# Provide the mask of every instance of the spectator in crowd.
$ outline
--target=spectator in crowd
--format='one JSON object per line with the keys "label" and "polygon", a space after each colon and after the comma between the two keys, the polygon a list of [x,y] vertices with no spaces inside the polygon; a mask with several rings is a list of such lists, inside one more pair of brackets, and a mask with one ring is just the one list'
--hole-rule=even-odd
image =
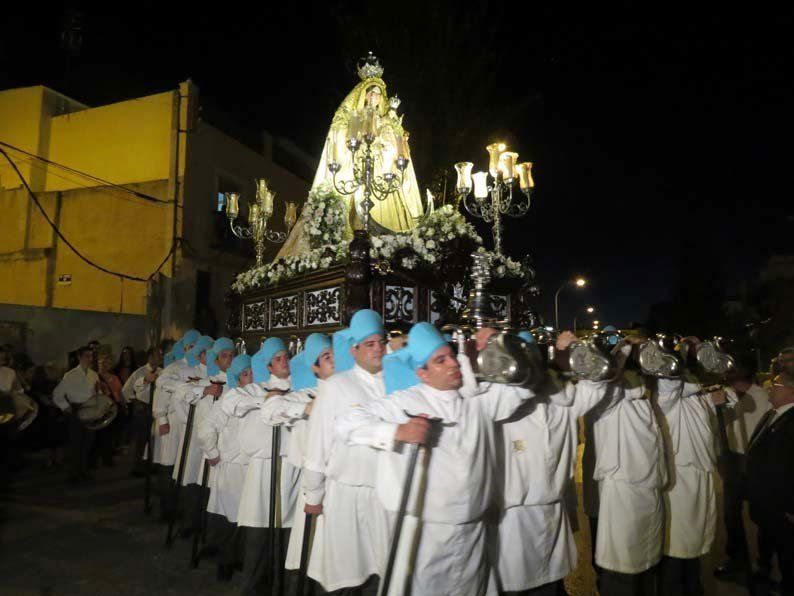
{"label": "spectator in crowd", "polygon": [[113,372],[119,379],[123,385],[131,375],[138,367],[135,360],[135,353],[133,347],[129,346],[125,346],[120,353],[119,359],[113,371]]}
{"label": "spectator in crowd", "polygon": [[104,464],[111,468],[114,464],[113,459],[120,434],[120,430],[123,424],[123,420],[126,415],[126,404],[122,394],[122,383],[111,369],[111,360],[109,356],[103,355],[98,359],[99,373],[99,388],[102,393],[112,398],[119,408],[119,412],[115,420],[105,428],[97,431],[96,442],[96,454],[100,456]]}

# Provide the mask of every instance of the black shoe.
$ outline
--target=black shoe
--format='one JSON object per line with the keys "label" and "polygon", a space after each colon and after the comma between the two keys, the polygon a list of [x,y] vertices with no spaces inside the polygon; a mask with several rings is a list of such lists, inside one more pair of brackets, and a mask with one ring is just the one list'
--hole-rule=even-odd
{"label": "black shoe", "polygon": [[721,565],[717,566],[714,570],[713,574],[715,578],[721,579],[725,579],[729,577],[734,575],[740,571],[739,567],[736,563],[731,560],[727,560],[726,562]]}
{"label": "black shoe", "polygon": [[220,582],[227,582],[231,581],[234,571],[234,567],[231,565],[218,565],[216,579]]}

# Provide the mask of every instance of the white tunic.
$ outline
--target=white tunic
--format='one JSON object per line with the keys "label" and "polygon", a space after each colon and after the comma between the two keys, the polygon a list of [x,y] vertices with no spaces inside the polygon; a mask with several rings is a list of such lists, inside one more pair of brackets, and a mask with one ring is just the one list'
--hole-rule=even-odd
{"label": "white tunic", "polygon": [[[287,462],[296,470],[302,472],[308,437],[308,418],[305,414],[306,405],[312,401],[317,392],[316,388],[295,391],[283,396],[275,396],[267,399],[260,410],[260,415],[263,422],[269,425],[280,425],[284,428],[289,428],[289,444],[287,448]],[[285,568],[290,570],[299,569],[305,522],[304,507],[306,503],[302,490],[298,490],[286,557]],[[324,380],[318,380],[318,385],[324,384]]]}
{"label": "white tunic", "polygon": [[597,496],[599,521],[595,555],[596,563],[602,568],[626,574],[640,573],[657,564],[661,558],[664,535],[664,511],[662,501],[662,491],[667,481],[662,436],[650,399],[643,399],[644,388],[642,384],[629,388],[625,381],[610,388],[616,395],[617,400],[605,400],[586,415],[586,423],[592,430],[592,437],[587,452],[595,454],[594,471],[585,480],[586,484],[598,483],[590,489]]}
{"label": "white tunic", "polygon": [[[126,400],[130,402],[134,400],[146,405],[147,408],[152,397],[151,393],[152,383],[146,383],[145,376],[151,372],[155,372],[159,375],[163,370],[159,367],[153,369],[147,364],[134,371],[123,387],[122,392]],[[151,442],[154,455],[161,451],[161,438],[157,430],[157,422],[153,419],[149,431],[152,438]],[[148,444],[143,453],[143,460],[148,459]]]}
{"label": "white tunic", "polygon": [[375,479],[377,468],[377,453],[365,445],[349,445],[336,439],[334,430],[337,417],[346,413],[350,406],[365,403],[386,396],[381,373],[371,374],[356,365],[353,369],[334,375],[319,387],[309,422],[309,432],[302,483],[305,500],[310,505],[323,504],[324,512],[317,520],[308,573],[328,591],[357,586],[365,582],[370,575],[382,573],[388,550],[388,521],[386,513],[375,493]]}
{"label": "white tunic", "polygon": [[671,474],[671,486],[664,492],[666,536],[664,554],[672,557],[683,558],[697,558],[709,552],[714,540],[717,516],[714,477],[716,466],[716,434],[714,430],[714,407],[708,395],[697,395],[701,386],[678,379],[658,379],[658,402],[666,424],[665,450]]}
{"label": "white tunic", "polygon": [[[183,487],[192,484],[201,484],[205,457],[201,449],[198,429],[204,419],[211,413],[213,406],[213,396],[204,395],[204,389],[214,380],[218,382],[218,378],[208,378],[206,374],[206,368],[202,365],[200,370],[201,376],[200,380],[181,384],[175,390],[171,401],[172,411],[180,426],[185,430],[191,404],[195,407],[192,431],[186,455],[186,463],[182,481]],[[184,445],[186,430],[182,431],[177,451],[177,458],[172,477],[177,480],[179,470],[179,458]]]}
{"label": "white tunic", "polygon": [[[177,385],[188,379],[182,375],[182,370],[188,368],[187,360],[183,358],[175,361],[163,369],[162,373],[157,378],[152,412],[155,419],[155,428],[170,423],[169,418],[170,405],[173,391]],[[153,462],[165,466],[174,466],[179,438],[175,433],[174,428],[171,428],[168,434],[160,437],[158,444],[159,448],[153,455]]]}
{"label": "white tunic", "polygon": [[221,398],[214,403],[212,409],[199,425],[199,439],[202,451],[207,459],[214,459],[220,456],[220,462],[215,466],[210,478],[210,494],[207,506],[208,512],[224,516],[231,522],[237,523],[239,505],[249,457],[241,451],[239,439],[239,418],[230,416],[224,411],[223,404],[230,392],[226,390]]}
{"label": "white tunic", "polygon": [[[261,528],[269,527],[270,509],[270,487],[272,455],[273,426],[265,424],[259,414],[269,389],[285,388],[289,387],[289,381],[272,377],[267,388],[254,384],[232,390],[224,401],[223,407],[227,414],[239,419],[239,437],[241,450],[249,459],[241,494],[237,523],[241,526]],[[280,501],[281,519],[276,522],[279,527],[290,527],[294,508],[294,500],[297,485],[296,470],[290,466],[285,469],[284,461],[287,448],[285,443],[288,437],[282,432],[280,451],[282,466],[281,482],[277,494]]]}
{"label": "white tunic", "polygon": [[498,530],[498,542],[494,554],[502,591],[522,591],[562,579],[576,566],[576,549],[565,503],[566,493],[572,483],[577,452],[577,419],[597,404],[607,393],[607,384],[584,381],[563,387],[550,379],[535,398],[522,405],[511,418],[497,425],[499,466],[498,484],[502,493],[501,507],[503,511]]}
{"label": "white tunic", "polygon": [[395,443],[394,436],[398,425],[408,422],[407,412],[414,415],[423,414],[440,419],[429,454],[429,463],[419,469],[413,482],[408,513],[422,523],[415,533],[402,532],[401,542],[419,540],[413,569],[411,593],[418,596],[449,594],[478,596],[488,592],[490,569],[486,558],[484,514],[492,499],[493,480],[494,422],[508,418],[531,393],[525,389],[485,383],[477,394],[464,398],[459,391],[440,391],[423,384],[355,407],[337,420],[337,433],[351,445],[367,445],[381,450],[378,464],[377,489],[380,500],[389,512],[397,512],[407,467],[409,449],[403,443]]}

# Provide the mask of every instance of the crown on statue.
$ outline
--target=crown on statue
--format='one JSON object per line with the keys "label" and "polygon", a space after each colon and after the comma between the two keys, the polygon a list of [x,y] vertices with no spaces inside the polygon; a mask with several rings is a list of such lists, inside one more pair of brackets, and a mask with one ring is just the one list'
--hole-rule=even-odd
{"label": "crown on statue", "polygon": [[357,65],[357,70],[359,77],[363,80],[375,77],[381,77],[384,71],[378,59],[372,52],[368,52],[367,56],[360,59]]}

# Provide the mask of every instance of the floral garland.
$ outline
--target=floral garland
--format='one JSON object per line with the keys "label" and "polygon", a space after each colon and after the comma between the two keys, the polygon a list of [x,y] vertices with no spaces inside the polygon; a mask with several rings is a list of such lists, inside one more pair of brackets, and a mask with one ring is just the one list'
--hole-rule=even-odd
{"label": "floral garland", "polygon": [[520,262],[518,262],[503,254],[498,254],[492,251],[487,251],[484,247],[480,246],[476,252],[489,255],[490,259],[493,277],[498,278],[513,277],[517,278],[524,276],[524,271]]}
{"label": "floral garland", "polygon": [[[349,256],[349,244],[343,241],[345,208],[338,196],[329,189],[317,188],[310,196],[304,211],[306,230],[311,225],[314,231],[310,233],[311,250],[299,255],[279,259],[260,267],[251,269],[238,275],[231,289],[239,293],[252,289],[274,285],[302,274],[327,268],[333,265],[344,263]],[[482,239],[471,224],[450,205],[445,205],[430,214],[415,228],[409,233],[371,236],[370,257],[375,260],[383,260],[405,269],[433,266],[442,258],[445,245],[456,238],[470,240],[479,245],[478,252],[491,255],[494,278],[521,277],[523,273],[521,265],[508,257],[485,250],[482,246]],[[325,241],[326,234],[331,241]],[[317,245],[322,237],[322,244]]]}
{"label": "floral garland", "polygon": [[408,249],[409,255],[399,257],[399,262],[394,263],[406,269],[413,269],[421,265],[432,265],[440,259],[443,244],[457,238],[468,238],[478,245],[482,245],[482,240],[472,225],[450,205],[445,205],[429,215],[415,228],[410,233],[404,234],[384,235],[372,237],[370,254],[371,258],[391,261],[398,253]]}
{"label": "floral garland", "polygon": [[315,250],[327,246],[338,246],[344,238],[346,208],[342,199],[328,184],[321,184],[310,192],[302,213],[304,229],[308,236],[310,247]]}

